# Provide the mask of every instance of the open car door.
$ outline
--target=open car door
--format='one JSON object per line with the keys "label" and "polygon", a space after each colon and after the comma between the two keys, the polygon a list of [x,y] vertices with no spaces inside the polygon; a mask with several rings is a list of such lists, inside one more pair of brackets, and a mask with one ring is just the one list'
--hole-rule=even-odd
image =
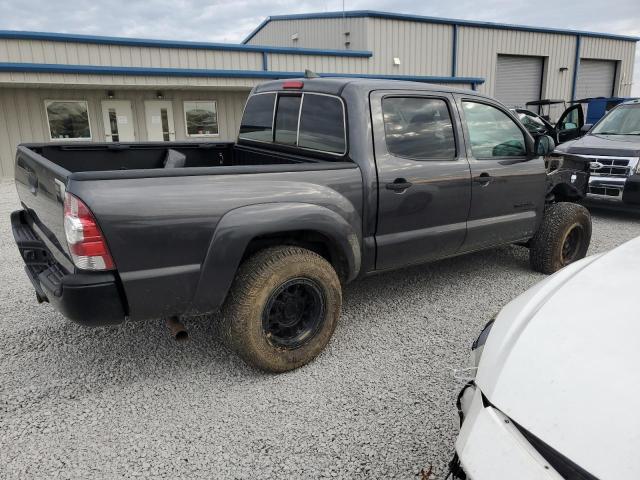
{"label": "open car door", "polygon": [[562,143],[577,138],[582,135],[581,129],[584,124],[584,115],[581,104],[575,104],[564,111],[555,126],[557,144]]}

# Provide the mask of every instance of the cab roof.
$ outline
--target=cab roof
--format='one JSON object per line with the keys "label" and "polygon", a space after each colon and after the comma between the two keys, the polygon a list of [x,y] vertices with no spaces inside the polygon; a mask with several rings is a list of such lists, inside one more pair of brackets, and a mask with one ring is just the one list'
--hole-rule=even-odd
{"label": "cab roof", "polygon": [[[281,80],[268,81],[259,85],[254,88],[254,93],[259,93],[273,91],[304,91],[330,94],[339,96],[347,86],[360,90],[369,92],[375,90],[389,89],[392,90],[413,90],[470,94],[476,96],[481,96],[476,91],[437,84],[399,80],[383,79],[376,79],[352,77],[347,78],[341,77],[324,77],[320,78],[300,78]],[[291,84],[297,82],[303,82],[302,88],[296,88],[288,89],[284,88],[285,83]]]}

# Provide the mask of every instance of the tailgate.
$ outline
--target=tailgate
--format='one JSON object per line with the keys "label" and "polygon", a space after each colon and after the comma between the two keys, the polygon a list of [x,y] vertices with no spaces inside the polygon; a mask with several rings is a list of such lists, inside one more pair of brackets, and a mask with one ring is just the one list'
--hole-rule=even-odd
{"label": "tailgate", "polygon": [[44,243],[57,261],[70,271],[73,271],[73,265],[70,261],[63,223],[65,187],[70,172],[52,162],[30,149],[28,145],[19,145],[16,156],[15,181],[18,194],[21,202],[26,211],[25,219]]}

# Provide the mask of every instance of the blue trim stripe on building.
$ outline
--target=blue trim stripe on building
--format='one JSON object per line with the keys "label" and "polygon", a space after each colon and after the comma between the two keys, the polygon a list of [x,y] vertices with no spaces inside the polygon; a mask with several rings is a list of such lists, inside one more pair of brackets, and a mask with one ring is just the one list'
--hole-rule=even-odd
{"label": "blue trim stripe on building", "polygon": [[572,82],[571,100],[574,101],[576,98],[577,81],[579,72],[580,65],[581,45],[581,36],[577,34],[576,39],[575,55],[574,62],[574,66]]}
{"label": "blue trim stripe on building", "polygon": [[[106,66],[54,64],[20,63],[0,63],[0,72],[51,73],[77,74],[118,75],[129,75],[187,77],[238,78],[273,79],[304,77],[304,72],[233,70],[192,69]],[[345,74],[335,73],[319,73],[320,77],[362,78],[371,79],[388,79],[420,82],[427,83],[431,82],[438,83],[446,82],[450,83],[476,85],[484,83],[484,78],[476,77],[448,77],[426,76],[396,75]]]}
{"label": "blue trim stripe on building", "polygon": [[284,54],[313,55],[320,55],[344,57],[363,57],[367,58],[372,56],[372,52],[357,50],[340,50],[305,48],[282,47],[216,43],[185,41],[175,41],[151,39],[145,39],[72,34],[43,32],[0,30],[0,39],[31,40],[112,45],[139,47],[191,49],[206,50],[233,51]]}
{"label": "blue trim stripe on building", "polygon": [[640,37],[610,34],[604,33],[551,28],[477,21],[453,19],[387,12],[366,10],[356,11],[314,13],[310,14],[277,15],[268,17],[242,41],[243,45],[248,42],[265,26],[271,21],[340,18],[359,18],[366,17],[429,23],[454,25],[494,29],[523,31],[528,32],[574,35],[632,41],[640,41]]}

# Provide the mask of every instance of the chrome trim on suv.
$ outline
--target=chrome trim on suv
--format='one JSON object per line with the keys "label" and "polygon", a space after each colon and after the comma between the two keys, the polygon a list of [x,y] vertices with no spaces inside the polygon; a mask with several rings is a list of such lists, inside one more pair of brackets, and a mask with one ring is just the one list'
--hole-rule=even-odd
{"label": "chrome trim on suv", "polygon": [[636,173],[640,161],[640,157],[604,156],[606,155],[585,155],[571,154],[573,156],[590,160],[590,177],[587,197],[593,198],[618,201],[622,201],[623,192],[627,177]]}

